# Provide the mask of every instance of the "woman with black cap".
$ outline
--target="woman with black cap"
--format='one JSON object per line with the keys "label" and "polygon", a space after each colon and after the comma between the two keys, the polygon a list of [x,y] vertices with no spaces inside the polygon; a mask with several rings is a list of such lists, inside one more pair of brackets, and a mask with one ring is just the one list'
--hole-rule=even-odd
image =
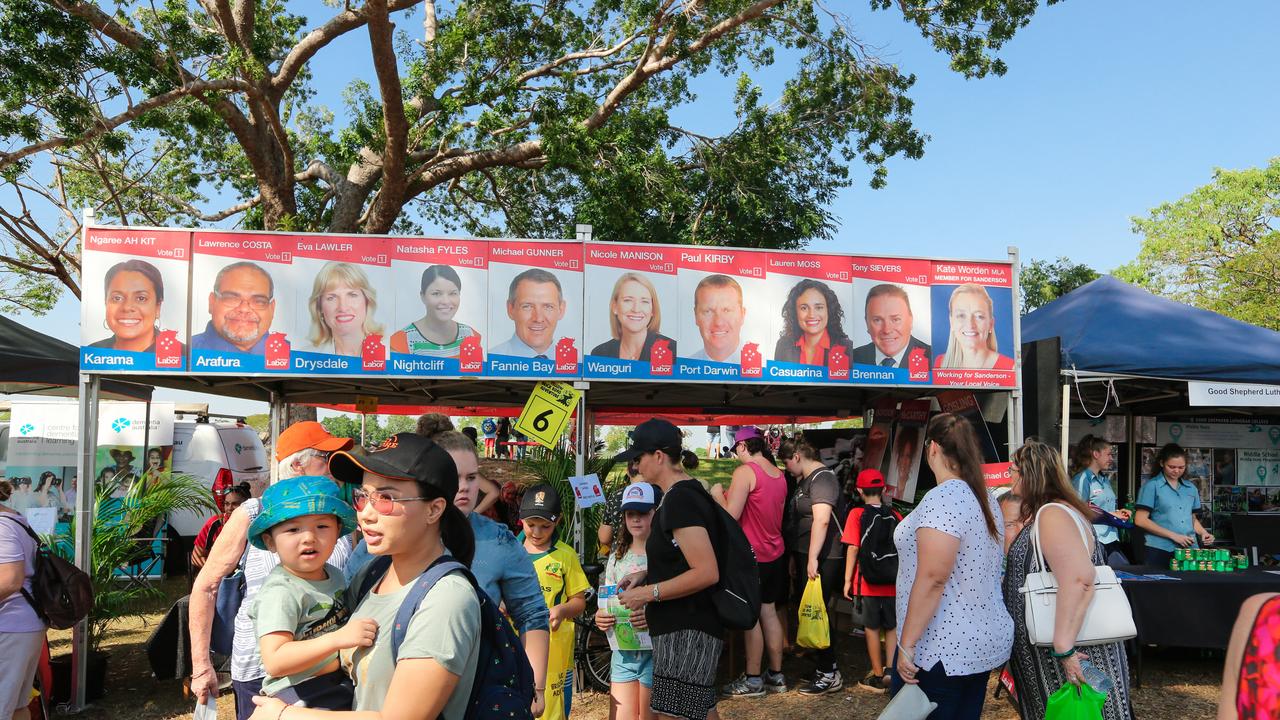
{"label": "woman with black cap", "polygon": [[665,420],[653,419],[636,426],[631,447],[618,457],[623,460],[638,458],[640,475],[664,491],[662,503],[655,515],[647,545],[648,569],[646,576],[635,575],[620,582],[620,601],[632,611],[644,609],[653,645],[653,683],[650,705],[657,716],[688,719],[717,718],[716,670],[723,645],[724,630],[711,597],[720,577],[715,545],[723,540],[717,535],[715,502],[698,482],[687,475],[681,463],[682,435],[678,428]]}
{"label": "woman with black cap", "polygon": [[[354,609],[352,618],[372,617],[381,629],[372,646],[342,651],[341,662],[357,686],[353,709],[364,717],[374,717],[463,720],[475,678],[481,634],[479,598],[467,579],[457,571],[445,576],[426,594],[405,630],[398,652],[393,652],[391,628],[402,602],[420,575],[447,556],[469,565],[474,552],[474,538],[467,519],[451,502],[457,491],[457,471],[450,454],[428,439],[412,433],[399,433],[385,440],[377,451],[361,456],[339,451],[330,457],[330,474],[338,481],[361,486],[353,492],[360,527],[371,555],[390,557],[390,564],[372,562],[352,580],[351,588],[363,588],[368,573],[385,571]],[[255,720],[329,718],[327,711],[286,705],[277,699],[256,698]]]}

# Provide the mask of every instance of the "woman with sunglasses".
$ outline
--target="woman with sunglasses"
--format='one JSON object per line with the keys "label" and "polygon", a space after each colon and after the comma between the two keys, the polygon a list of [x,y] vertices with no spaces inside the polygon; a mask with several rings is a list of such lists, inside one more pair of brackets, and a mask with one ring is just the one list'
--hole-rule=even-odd
{"label": "woman with sunglasses", "polygon": [[[210,657],[210,641],[220,582],[239,568],[243,570],[245,582],[241,605],[235,617],[231,659],[231,674],[237,720],[246,720],[255,710],[251,698],[259,693],[265,674],[260,658],[254,624],[248,613],[259,588],[279,561],[278,555],[249,545],[247,541],[249,526],[263,508],[257,498],[247,500],[231,513],[224,524],[195,580],[189,602],[189,631],[191,642],[192,672],[191,689],[201,703],[219,694],[219,682]],[[276,442],[279,480],[311,474],[328,476],[328,459],[331,452],[352,447],[352,439],[332,437],[318,422],[306,421],[293,424],[281,433]],[[335,547],[328,563],[342,569],[352,549],[345,537]]]}
{"label": "woman with sunglasses", "polygon": [[339,660],[356,685],[353,711],[332,711],[288,705],[276,698],[257,697],[253,720],[325,720],[329,718],[395,718],[399,720],[462,720],[465,716],[478,663],[481,633],[479,597],[467,578],[457,571],[445,575],[427,592],[403,632],[403,639],[396,651],[392,647],[394,626],[398,611],[417,579],[438,561],[451,558],[469,566],[474,554],[474,536],[466,517],[452,502],[458,490],[457,468],[448,452],[428,439],[413,433],[399,433],[388,438],[378,450],[359,456],[342,451],[331,456],[329,467],[335,480],[360,486],[352,493],[361,529],[371,555],[389,558],[389,562],[372,562],[355,577],[347,596],[353,600],[367,589],[352,612],[351,618],[370,618],[381,628],[371,646],[342,650]]}

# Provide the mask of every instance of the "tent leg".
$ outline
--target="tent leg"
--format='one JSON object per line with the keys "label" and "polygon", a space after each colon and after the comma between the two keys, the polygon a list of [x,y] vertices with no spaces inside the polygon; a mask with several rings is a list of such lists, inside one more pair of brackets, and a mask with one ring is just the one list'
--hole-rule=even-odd
{"label": "tent leg", "polygon": [[1071,406],[1071,386],[1069,383],[1062,386],[1062,410],[1060,436],[1060,450],[1061,454],[1064,459],[1068,457],[1069,441],[1070,410]]}
{"label": "tent leg", "polygon": [[1128,459],[1125,478],[1123,478],[1124,498],[1130,502],[1136,497],[1137,483],[1141,472],[1140,459],[1137,455],[1137,440],[1136,436],[1137,426],[1134,415],[1130,411],[1126,416],[1126,427],[1127,455]]}
{"label": "tent leg", "polygon": [[282,427],[285,410],[285,405],[278,392],[273,391],[270,396],[269,420],[270,444],[268,461],[270,482],[273,483],[278,480],[278,464],[274,459],[279,437]]}
{"label": "tent leg", "polygon": [[[586,389],[582,388],[578,403],[575,420],[577,431],[577,442],[575,446],[575,475],[580,476],[585,475],[585,453],[590,440],[586,434],[587,427],[586,418]],[[585,548],[582,511],[575,501],[575,527],[574,540],[575,550],[579,557],[583,556]]]}
{"label": "tent leg", "polygon": [[[86,573],[90,572],[94,506],[96,491],[95,462],[97,442],[100,376],[82,373],[79,396],[79,431],[80,453],[78,460],[74,543],[75,565]],[[88,652],[88,619],[74,625],[72,642],[72,711],[77,712],[85,708]]]}

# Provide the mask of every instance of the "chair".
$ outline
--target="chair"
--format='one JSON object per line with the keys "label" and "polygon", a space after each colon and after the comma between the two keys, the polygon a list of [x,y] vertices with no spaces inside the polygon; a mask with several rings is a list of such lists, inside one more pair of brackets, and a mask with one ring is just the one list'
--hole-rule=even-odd
{"label": "chair", "polygon": [[128,541],[137,548],[128,557],[116,573],[117,577],[122,577],[129,587],[145,587],[158,567],[159,573],[163,578],[164,548],[168,538],[165,532],[166,520],[162,517],[157,519],[148,527],[143,528]]}

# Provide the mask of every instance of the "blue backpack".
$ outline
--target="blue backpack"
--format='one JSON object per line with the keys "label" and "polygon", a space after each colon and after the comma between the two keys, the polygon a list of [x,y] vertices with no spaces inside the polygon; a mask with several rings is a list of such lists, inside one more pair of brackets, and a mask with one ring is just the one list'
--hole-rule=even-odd
{"label": "blue backpack", "polygon": [[[449,574],[457,572],[467,579],[475,591],[480,604],[481,623],[476,671],[465,716],[469,720],[500,717],[532,720],[530,709],[534,699],[534,678],[532,669],[515,630],[496,605],[481,588],[468,568],[447,554],[433,563],[415,582],[398,609],[392,631],[392,658],[396,661],[410,621],[423,600],[439,580]],[[390,557],[382,556],[371,561],[353,601],[353,608],[383,576],[390,565]]]}

